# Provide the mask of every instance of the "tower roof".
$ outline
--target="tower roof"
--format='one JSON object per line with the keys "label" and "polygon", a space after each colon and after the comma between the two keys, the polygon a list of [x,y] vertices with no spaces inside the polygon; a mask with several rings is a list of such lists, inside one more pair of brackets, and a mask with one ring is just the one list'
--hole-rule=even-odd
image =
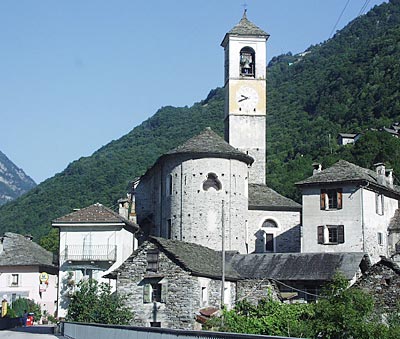
{"label": "tower roof", "polygon": [[240,160],[249,164],[253,163],[254,159],[250,156],[240,151],[233,147],[222,138],[209,127],[208,127],[199,134],[186,141],[185,143],[168,152],[164,155],[162,157],[173,155],[184,154],[198,157],[201,156],[235,159]]}
{"label": "tower roof", "polygon": [[266,32],[247,19],[247,10],[245,10],[243,14],[242,18],[237,25],[232,28],[225,36],[223,41],[220,45],[225,45],[225,42],[228,36],[232,35],[253,36],[257,36],[264,37],[268,38],[270,35]]}

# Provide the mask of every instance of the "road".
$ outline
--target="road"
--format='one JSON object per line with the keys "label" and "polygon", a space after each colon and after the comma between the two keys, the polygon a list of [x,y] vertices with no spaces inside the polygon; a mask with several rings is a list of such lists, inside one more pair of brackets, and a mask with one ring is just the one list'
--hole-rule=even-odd
{"label": "road", "polygon": [[53,326],[32,326],[28,327],[24,327],[7,330],[0,330],[0,339],[51,339],[64,338],[61,336],[57,336],[53,334]]}

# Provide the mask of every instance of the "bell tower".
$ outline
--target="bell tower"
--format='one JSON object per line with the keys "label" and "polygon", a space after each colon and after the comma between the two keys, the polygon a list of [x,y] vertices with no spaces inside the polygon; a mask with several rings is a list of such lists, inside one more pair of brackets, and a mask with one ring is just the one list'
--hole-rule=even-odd
{"label": "bell tower", "polygon": [[224,118],[225,130],[225,139],[229,144],[256,159],[249,171],[249,183],[266,184],[266,42],[270,35],[248,20],[245,9],[242,20],[226,34],[221,44],[225,52],[225,78],[224,82],[225,90],[225,114]]}

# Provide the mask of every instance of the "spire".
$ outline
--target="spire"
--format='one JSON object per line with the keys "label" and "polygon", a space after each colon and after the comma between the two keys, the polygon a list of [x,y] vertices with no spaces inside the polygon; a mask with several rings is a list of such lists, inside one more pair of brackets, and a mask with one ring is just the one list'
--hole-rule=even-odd
{"label": "spire", "polygon": [[247,8],[244,8],[244,12],[242,18],[243,19],[247,19]]}

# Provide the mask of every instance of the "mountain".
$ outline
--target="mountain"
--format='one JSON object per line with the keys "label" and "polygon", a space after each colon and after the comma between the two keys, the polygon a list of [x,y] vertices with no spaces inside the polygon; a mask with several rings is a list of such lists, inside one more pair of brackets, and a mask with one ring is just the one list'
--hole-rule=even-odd
{"label": "mountain", "polygon": [[10,201],[15,199],[23,194],[27,192],[31,189],[37,185],[30,177],[25,174],[23,170],[17,167],[14,163],[9,160],[5,154],[0,151],[0,206]]}
{"label": "mountain", "polygon": [[[400,141],[386,133],[371,130],[400,121],[400,0],[392,0],[379,6],[353,21],[331,39],[297,55],[286,54],[274,58],[268,66],[267,155],[267,176],[269,185],[280,193],[299,200],[299,196],[293,184],[311,174],[312,161],[320,161],[325,165],[329,165],[341,158],[369,168],[376,161],[386,161],[400,174]],[[51,220],[70,212],[75,208],[81,208],[96,202],[113,207],[117,199],[125,195],[133,179],[141,175],[160,155],[182,143],[208,126],[223,135],[223,119],[224,94],[222,89],[218,88],[211,91],[206,99],[189,107],[176,108],[169,106],[161,108],[155,115],[118,140],[112,141],[89,157],[85,157],[71,163],[64,171],[49,179],[18,199],[0,207],[0,231],[29,232],[37,239],[49,232]],[[339,147],[334,140],[339,132],[363,132],[362,138],[353,146]]]}

